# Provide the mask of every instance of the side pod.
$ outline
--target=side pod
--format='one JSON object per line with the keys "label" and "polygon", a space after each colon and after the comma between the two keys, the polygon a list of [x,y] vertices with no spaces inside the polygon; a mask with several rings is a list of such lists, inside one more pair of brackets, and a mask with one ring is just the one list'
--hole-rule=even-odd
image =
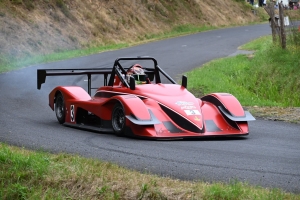
{"label": "side pod", "polygon": [[231,120],[234,121],[252,121],[256,119],[250,114],[252,113],[249,112],[244,110],[240,103],[239,102],[233,95],[226,93],[213,93],[208,95],[201,98],[202,102],[203,101],[209,102],[213,104],[219,109],[221,113]]}
{"label": "side pod", "polygon": [[125,108],[125,112],[126,118],[134,124],[141,125],[152,125],[160,123],[151,110],[147,108],[142,100],[138,97],[134,95],[121,95],[119,96],[115,96],[114,99],[118,100],[124,107]]}

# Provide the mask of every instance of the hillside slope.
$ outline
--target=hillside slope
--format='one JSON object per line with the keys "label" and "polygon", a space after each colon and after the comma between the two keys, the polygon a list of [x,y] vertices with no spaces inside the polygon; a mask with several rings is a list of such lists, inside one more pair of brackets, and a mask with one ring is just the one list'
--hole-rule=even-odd
{"label": "hillside slope", "polygon": [[224,1],[214,0],[125,0],[121,1],[115,0],[107,0],[103,1],[89,0],[85,1],[75,0],[0,0],[0,63],[2,58],[15,58],[37,54],[44,54],[61,51],[67,49],[75,49],[93,45],[100,45],[113,43],[139,41],[145,39],[149,33],[160,33],[170,30],[176,26],[184,24],[191,24],[197,26],[214,26],[241,25],[260,20],[258,17],[252,14],[250,6],[246,5],[244,1],[240,0],[228,0]]}

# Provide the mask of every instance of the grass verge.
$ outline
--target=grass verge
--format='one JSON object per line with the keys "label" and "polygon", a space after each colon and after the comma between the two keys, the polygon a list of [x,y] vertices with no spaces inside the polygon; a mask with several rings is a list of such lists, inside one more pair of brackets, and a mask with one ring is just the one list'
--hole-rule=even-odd
{"label": "grass verge", "polygon": [[163,178],[145,173],[141,173],[123,168],[111,163],[64,154],[52,154],[44,152],[34,152],[0,143],[0,199],[220,199],[224,200],[228,199],[300,199],[300,195],[288,193],[278,189],[266,189],[259,187],[253,187],[246,183],[234,181],[228,184],[218,183],[191,182],[172,179],[167,177]]}
{"label": "grass verge", "polygon": [[189,82],[188,89],[198,96],[214,92],[225,92],[230,93],[237,97],[241,104],[247,106],[267,106],[290,107],[300,107],[300,101],[299,95],[300,85],[300,67],[300,62],[299,57],[300,49],[292,45],[284,50],[278,46],[273,44],[271,36],[265,36],[241,47],[247,50],[254,50],[255,53],[248,55],[239,55],[235,57],[229,57],[215,60],[206,64],[187,73]]}

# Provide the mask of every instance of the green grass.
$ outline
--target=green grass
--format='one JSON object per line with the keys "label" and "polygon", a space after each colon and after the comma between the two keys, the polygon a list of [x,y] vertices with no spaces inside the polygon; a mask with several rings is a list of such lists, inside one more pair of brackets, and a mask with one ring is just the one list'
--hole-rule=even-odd
{"label": "green grass", "polygon": [[300,195],[287,193],[279,189],[266,189],[259,187],[255,187],[245,183],[234,181],[229,184],[219,183],[191,182],[168,178],[169,177],[161,178],[157,176],[126,169],[111,163],[90,159],[80,157],[75,155],[61,154],[52,154],[40,151],[36,152],[29,151],[22,148],[13,147],[0,143],[0,199],[6,200],[31,199],[155,199],[209,199],[213,200],[218,199],[222,200],[256,199],[291,199],[295,200],[300,199]]}
{"label": "green grass", "polygon": [[188,79],[188,88],[193,92],[199,96],[214,92],[225,92],[230,93],[237,97],[241,104],[247,106],[259,106],[300,107],[300,101],[299,95],[300,87],[300,81],[299,77],[300,73],[299,67],[300,65],[300,61],[299,57],[300,53],[299,49],[291,46],[286,50],[283,50],[272,42],[271,36],[262,37],[242,47],[242,48],[255,51],[254,55],[239,55],[235,57],[229,57],[216,60],[208,63],[201,67],[197,68],[192,71],[187,73]]}
{"label": "green grass", "polygon": [[36,152],[29,155],[19,153],[23,150],[18,150],[18,152],[14,152],[6,146],[1,145],[0,156],[0,192],[0,199],[27,199],[28,195],[33,191],[42,189],[39,183],[43,180],[43,175],[47,172],[48,168],[49,162],[46,157],[42,156],[37,156]]}

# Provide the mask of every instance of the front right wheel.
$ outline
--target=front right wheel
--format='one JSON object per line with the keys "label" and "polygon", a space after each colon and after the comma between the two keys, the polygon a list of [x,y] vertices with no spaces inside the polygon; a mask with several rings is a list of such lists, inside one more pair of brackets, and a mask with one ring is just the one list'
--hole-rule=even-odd
{"label": "front right wheel", "polygon": [[124,110],[123,106],[119,103],[117,103],[114,107],[112,113],[112,117],[111,121],[112,123],[112,127],[116,135],[121,136],[123,133],[125,129],[125,125],[126,119]]}

